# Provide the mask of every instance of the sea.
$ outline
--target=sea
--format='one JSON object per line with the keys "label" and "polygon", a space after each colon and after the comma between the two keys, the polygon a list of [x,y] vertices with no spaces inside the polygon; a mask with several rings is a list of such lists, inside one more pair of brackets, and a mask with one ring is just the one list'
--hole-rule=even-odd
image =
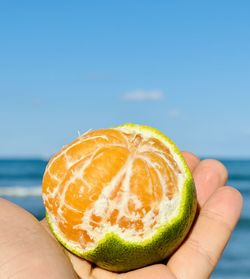
{"label": "sea", "polygon": [[[244,200],[244,204],[242,214],[239,222],[223,254],[222,258],[212,276],[212,279],[250,279],[250,160],[219,159],[227,168],[229,172],[229,178],[228,185],[234,186],[242,193]],[[46,160],[36,159],[0,159],[0,196],[17,204],[29,211],[40,220],[44,217],[45,212],[41,196],[41,184],[42,178],[47,162]]]}

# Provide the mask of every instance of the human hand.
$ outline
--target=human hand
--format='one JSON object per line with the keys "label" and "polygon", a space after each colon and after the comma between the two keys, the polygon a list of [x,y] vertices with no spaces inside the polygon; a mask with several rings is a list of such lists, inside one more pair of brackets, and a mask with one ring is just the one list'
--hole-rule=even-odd
{"label": "human hand", "polygon": [[240,193],[232,187],[225,186],[227,179],[227,172],[225,168],[220,162],[213,160],[205,160],[201,161],[191,153],[182,152],[193,174],[196,186],[199,205],[200,209],[193,227],[185,241],[166,263],[156,264],[125,273],[118,274],[101,269],[65,250],[54,238],[50,232],[46,221],[39,222],[30,214],[23,209],[5,200],[0,199],[0,279],[10,278],[15,279],[42,279],[46,278],[53,279],[71,279],[75,278],[88,279],[135,279],[139,278],[150,279],[163,279],[195,278],[199,279],[208,278],[217,264],[235,226],[239,218],[242,205],[242,198]]}

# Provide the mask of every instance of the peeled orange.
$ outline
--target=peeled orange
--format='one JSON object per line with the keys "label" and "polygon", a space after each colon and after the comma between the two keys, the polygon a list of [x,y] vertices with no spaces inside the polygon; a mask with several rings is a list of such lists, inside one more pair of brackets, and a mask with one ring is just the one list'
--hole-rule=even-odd
{"label": "peeled orange", "polygon": [[170,256],[181,243],[189,231],[196,212],[196,192],[191,173],[180,152],[174,143],[160,131],[150,127],[132,124],[126,124],[113,128],[96,130],[87,132],[65,147],[49,161],[43,179],[42,193],[46,211],[46,216],[52,231],[58,240],[69,250],[79,256],[94,263],[103,268],[113,271],[127,271],[158,262]]}

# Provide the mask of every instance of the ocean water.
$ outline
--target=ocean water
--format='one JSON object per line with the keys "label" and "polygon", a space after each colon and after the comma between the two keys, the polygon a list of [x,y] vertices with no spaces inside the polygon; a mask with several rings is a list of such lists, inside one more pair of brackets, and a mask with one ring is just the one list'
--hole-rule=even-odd
{"label": "ocean water", "polygon": [[[221,260],[211,278],[216,279],[241,279],[250,278],[250,160],[220,160],[227,166],[229,173],[229,178],[228,185],[231,185],[237,188],[242,194],[244,198],[244,205],[242,215],[229,243],[225,250]],[[0,196],[9,200],[21,206],[29,211],[39,219],[44,218],[44,209],[41,197],[41,184],[42,178],[47,162],[43,160],[35,159],[31,160],[19,159],[0,159]]]}

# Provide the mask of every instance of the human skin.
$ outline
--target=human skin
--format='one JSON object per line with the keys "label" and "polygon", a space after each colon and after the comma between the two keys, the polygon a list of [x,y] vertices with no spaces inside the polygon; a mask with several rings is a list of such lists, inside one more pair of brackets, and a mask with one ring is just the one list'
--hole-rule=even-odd
{"label": "human skin", "polygon": [[150,279],[190,279],[196,278],[201,279],[209,277],[216,266],[240,216],[242,205],[242,196],[237,190],[229,186],[225,186],[227,181],[227,170],[220,162],[210,159],[200,161],[196,156],[188,152],[182,152],[193,174],[196,187],[199,207],[197,217],[191,231],[185,241],[166,263],[157,264],[120,274],[104,270],[70,253],[62,247],[52,235],[45,220],[40,222],[33,216],[23,209],[4,199],[0,199],[0,278],[23,279],[74,279],[135,279],[139,278]]}

